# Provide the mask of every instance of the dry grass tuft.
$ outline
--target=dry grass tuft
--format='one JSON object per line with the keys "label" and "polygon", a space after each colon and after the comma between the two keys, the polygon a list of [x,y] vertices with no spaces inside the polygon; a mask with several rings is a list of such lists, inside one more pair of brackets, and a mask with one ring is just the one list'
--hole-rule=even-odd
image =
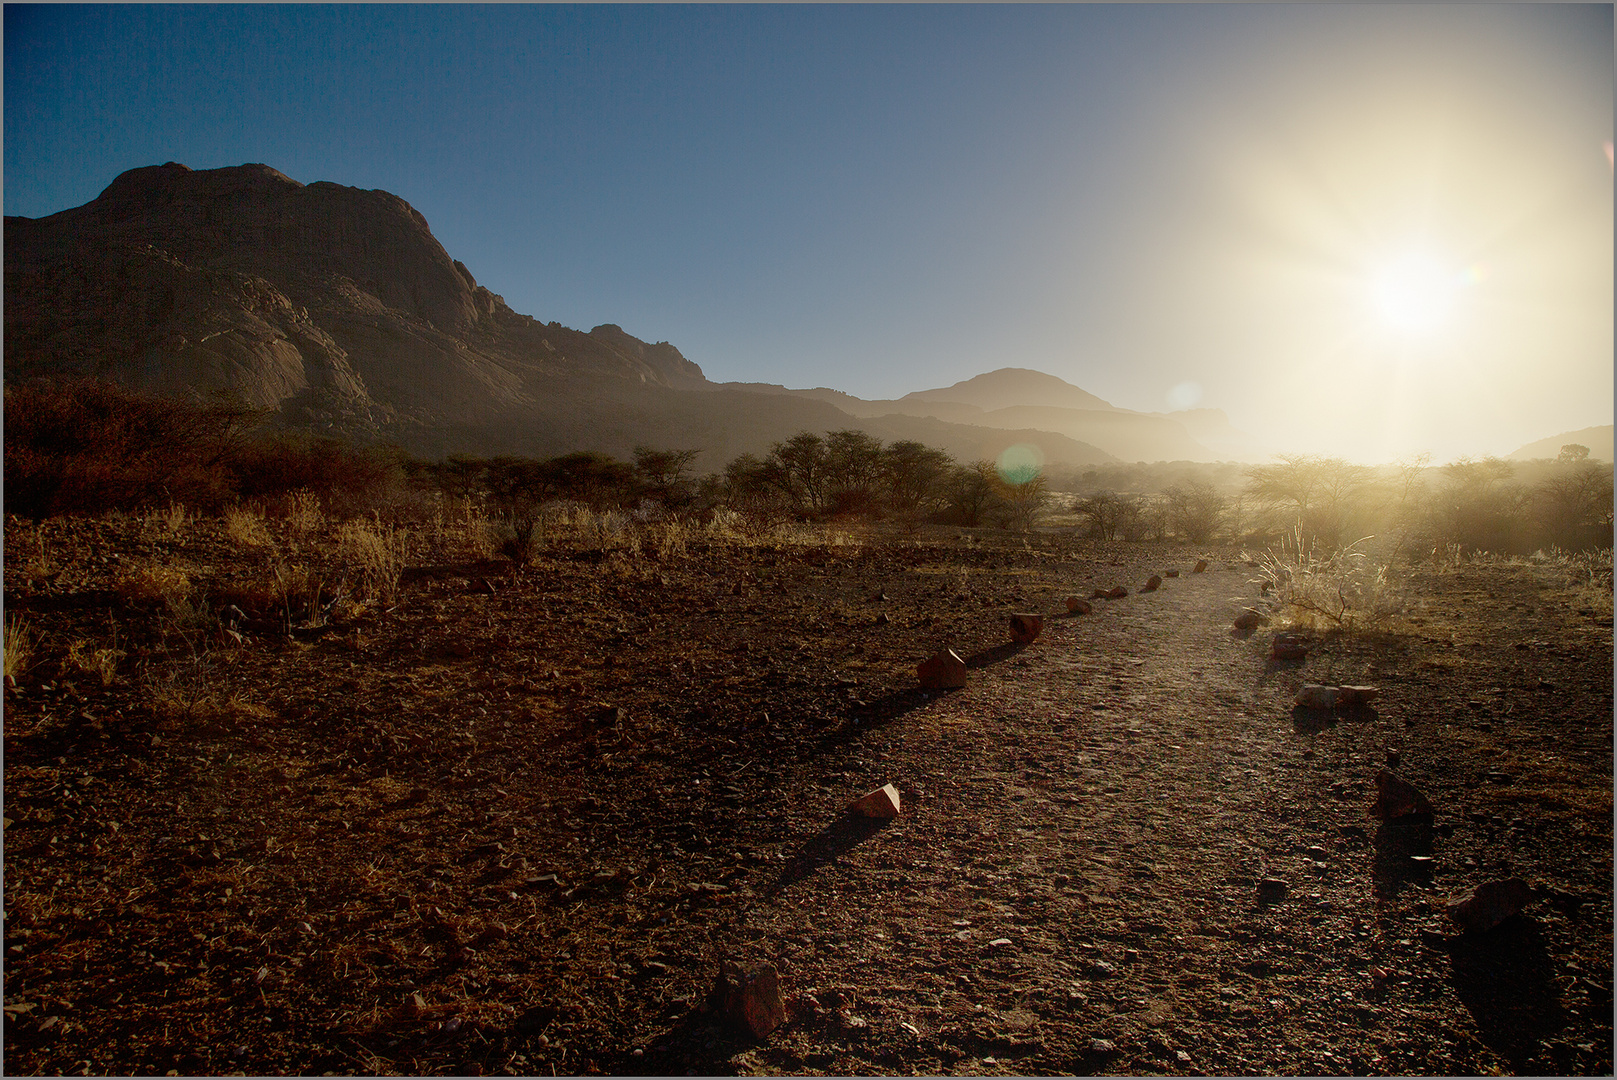
{"label": "dry grass tuft", "polygon": [[35,643],[34,632],[21,615],[10,615],[5,619],[3,648],[4,662],[3,676],[10,683],[14,683],[27,669]]}
{"label": "dry grass tuft", "polygon": [[293,537],[303,539],[318,532],[324,527],[326,520],[317,496],[312,491],[300,490],[290,494],[286,499],[285,519],[287,527]]}
{"label": "dry grass tuft", "polygon": [[339,560],[344,564],[355,596],[384,603],[389,602],[396,596],[400,577],[405,566],[408,535],[406,530],[363,521],[344,523],[339,533]]}
{"label": "dry grass tuft", "polygon": [[126,603],[160,603],[166,605],[188,598],[192,587],[190,576],[186,570],[178,566],[147,563],[133,566],[123,572],[116,582],[115,590]]}
{"label": "dry grass tuft", "polygon": [[1299,528],[1290,538],[1283,538],[1279,551],[1271,549],[1258,557],[1260,580],[1272,587],[1282,623],[1305,629],[1334,629],[1349,633],[1379,630],[1406,608],[1404,589],[1393,580],[1389,567],[1357,549],[1371,537],[1323,555],[1317,543],[1306,543]]}
{"label": "dry grass tuft", "polygon": [[227,537],[238,546],[245,549],[260,549],[272,547],[273,541],[260,514],[250,508],[240,507],[230,507],[224,511],[224,529]]}
{"label": "dry grass tuft", "polygon": [[117,663],[127,655],[123,650],[116,648],[116,635],[108,647],[99,647],[88,639],[75,640],[69,647],[66,659],[67,665],[77,672],[96,676],[103,687],[110,686],[116,681]]}
{"label": "dry grass tuft", "polygon": [[309,627],[323,625],[325,613],[323,602],[330,600],[324,575],[300,564],[276,564],[272,582],[277,605],[283,612],[288,625],[300,620]]}
{"label": "dry grass tuft", "polygon": [[687,551],[688,526],[675,516],[652,523],[647,527],[647,541],[660,561],[667,561],[684,556]]}
{"label": "dry grass tuft", "polygon": [[491,558],[498,547],[498,524],[487,517],[479,505],[468,497],[450,501],[447,508],[434,515],[434,539],[450,559],[461,558],[477,561]]}

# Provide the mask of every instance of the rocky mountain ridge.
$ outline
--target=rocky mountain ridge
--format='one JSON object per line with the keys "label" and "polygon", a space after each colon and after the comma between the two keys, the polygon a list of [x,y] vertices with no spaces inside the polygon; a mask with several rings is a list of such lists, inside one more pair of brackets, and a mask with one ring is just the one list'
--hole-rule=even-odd
{"label": "rocky mountain ridge", "polygon": [[395,195],[323,182],[303,184],[262,163],[204,171],[172,163],[124,172],[89,204],[38,219],[5,218],[5,378],[87,373],[149,392],[202,399],[228,398],[264,410],[285,427],[397,443],[416,453],[552,453],[588,448],[624,456],[636,444],[701,447],[706,468],[806,429],[863,428],[884,439],[916,438],[967,460],[995,456],[1013,442],[1034,442],[1051,462],[1088,466],[1114,460],[1211,459],[1211,453],[1174,417],[1125,411],[1045,373],[1008,368],[892,401],[866,401],[832,390],[797,391],[765,384],[713,383],[669,342],[647,343],[609,323],[584,332],[515,312],[442,247],[419,212]]}

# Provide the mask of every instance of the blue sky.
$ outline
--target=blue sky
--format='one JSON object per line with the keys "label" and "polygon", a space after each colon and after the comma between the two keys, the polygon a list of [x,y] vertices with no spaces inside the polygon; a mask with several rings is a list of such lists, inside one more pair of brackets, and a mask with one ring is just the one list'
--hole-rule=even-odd
{"label": "blue sky", "polygon": [[[394,191],[422,212],[447,250],[518,311],[585,329],[609,321],[646,340],[671,340],[712,378],[834,386],[865,397],[896,396],[1008,365],[1045,369],[1128,409],[1219,406],[1239,425],[1287,448],[1385,458],[1408,451],[1503,453],[1528,440],[1611,419],[1612,7],[1108,6],[6,6],[4,212],[37,217],[91,200],[122,170],[174,160],[198,169],[262,161],[295,178]],[[1372,298],[1413,251],[1456,283],[1435,329],[1378,317]]]}

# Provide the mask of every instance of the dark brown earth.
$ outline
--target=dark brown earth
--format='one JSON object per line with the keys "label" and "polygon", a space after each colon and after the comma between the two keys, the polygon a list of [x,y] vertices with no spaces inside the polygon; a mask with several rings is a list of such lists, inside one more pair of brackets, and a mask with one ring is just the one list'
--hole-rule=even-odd
{"label": "dark brown earth", "polygon": [[[208,522],[171,534],[134,518],[6,525],[5,602],[43,637],[5,712],[5,1066],[7,1073],[820,1073],[1609,1074],[1612,1070],[1612,602],[1610,578],[1561,561],[1490,560],[1406,569],[1408,610],[1377,634],[1317,635],[1306,661],[1267,660],[1274,626],[1232,635],[1231,617],[1257,598],[1256,572],[1233,551],[956,534],[806,543],[692,541],[682,553],[558,552],[521,571],[418,543],[397,603],[354,607],[326,628],[250,610],[241,642],[216,630],[187,646],[171,612],[120,597],[117,582],[133,563],[186,564],[217,612],[278,558],[323,566],[334,556],[318,538],[240,553]],[[725,1022],[708,1001],[723,959],[778,970],[790,1019],[761,1041]],[[1483,881],[1518,874],[1536,888],[1525,910],[1487,933],[1460,933],[1445,907]],[[1387,756],[1435,805],[1433,829],[1380,825],[1367,812]],[[1291,698],[1303,681],[1378,685],[1374,710],[1294,717]],[[968,688],[928,695],[915,687],[915,663],[945,645],[974,664]],[[902,791],[903,815],[886,823],[842,816],[852,798],[889,781]],[[67,654],[74,643],[122,650],[109,685]],[[1068,617],[1062,597],[1120,584],[1132,594]],[[1012,611],[1044,612],[1044,635],[1020,649],[1007,636]],[[1137,585],[1170,567],[1184,572],[1148,594]]]}

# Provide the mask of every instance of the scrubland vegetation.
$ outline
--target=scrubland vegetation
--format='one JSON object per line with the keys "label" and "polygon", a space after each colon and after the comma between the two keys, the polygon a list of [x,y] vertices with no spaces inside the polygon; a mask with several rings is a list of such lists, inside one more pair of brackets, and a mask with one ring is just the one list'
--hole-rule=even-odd
{"label": "scrubland vegetation", "polygon": [[521,561],[562,534],[592,533],[598,547],[674,543],[680,526],[756,534],[801,523],[881,523],[911,532],[925,524],[1026,530],[1039,524],[1099,540],[1221,542],[1261,549],[1288,543],[1338,550],[1373,537],[1382,556],[1409,560],[1461,553],[1583,552],[1612,546],[1612,466],[1588,461],[1586,448],[1568,445],[1554,461],[1460,460],[1437,466],[1422,458],[1377,467],[1303,454],[1260,465],[1165,463],[1006,473],[985,461],[962,463],[916,442],[885,443],[861,431],[803,432],[761,456],[741,455],[716,474],[691,475],[696,450],[639,447],[629,462],[589,451],[548,458],[452,456],[441,462],[422,462],[385,447],[355,447],[335,440],[265,431],[251,410],[140,398],[105,384],[82,381],[6,388],[6,512],[35,519],[116,510],[165,511],[177,527],[192,512],[222,515],[235,542],[250,550],[267,542],[254,517],[273,514],[307,530],[326,515],[343,520],[363,515],[412,528],[454,517],[476,534],[472,546]]}

